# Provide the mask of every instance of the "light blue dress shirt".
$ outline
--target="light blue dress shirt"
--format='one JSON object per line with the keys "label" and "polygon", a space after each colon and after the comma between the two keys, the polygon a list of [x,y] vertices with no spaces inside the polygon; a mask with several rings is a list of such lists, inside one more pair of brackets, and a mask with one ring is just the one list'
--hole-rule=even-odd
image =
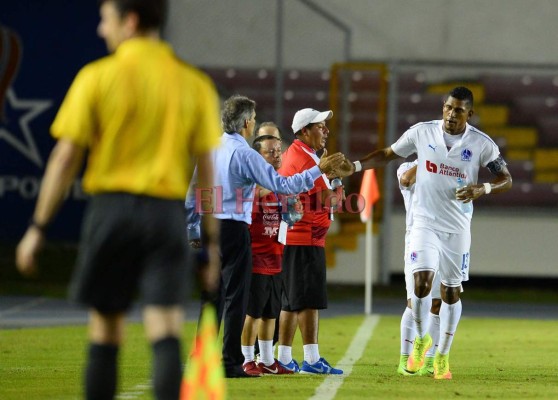
{"label": "light blue dress shirt", "polygon": [[[306,192],[314,187],[314,181],[323,174],[317,165],[301,173],[288,177],[281,176],[275,170],[258,152],[251,148],[243,137],[237,133],[230,134],[224,133],[222,137],[221,145],[213,154],[214,178],[215,187],[212,195],[216,198],[214,212],[215,218],[241,221],[251,225],[252,206],[255,186],[256,184],[279,194],[295,194]],[[200,239],[200,215],[196,211],[196,203],[195,188],[197,180],[197,169],[192,179],[186,200],[186,221],[189,240]]]}

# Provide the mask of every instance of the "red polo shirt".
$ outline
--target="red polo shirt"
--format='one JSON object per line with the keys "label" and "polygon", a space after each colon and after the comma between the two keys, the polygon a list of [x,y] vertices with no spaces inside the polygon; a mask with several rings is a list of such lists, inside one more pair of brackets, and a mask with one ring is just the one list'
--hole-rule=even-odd
{"label": "red polo shirt", "polygon": [[252,223],[250,227],[253,267],[252,272],[267,275],[274,275],[281,272],[282,256],[284,245],[278,242],[278,233],[281,220],[281,216],[279,208],[279,199],[274,192],[260,198],[257,194],[259,192],[256,190],[253,206],[252,217]]}
{"label": "red polo shirt", "polygon": [[[304,208],[304,216],[299,222],[295,223],[294,227],[287,232],[287,245],[304,245],[325,247],[325,238],[331,222],[329,218],[329,213],[322,201],[322,191],[329,189],[329,181],[325,175],[323,175],[315,181],[315,186],[309,191],[300,195],[300,199]],[[282,176],[290,176],[308,169],[318,164],[319,160],[315,151],[297,138],[286,151],[283,155],[282,166],[278,171]]]}

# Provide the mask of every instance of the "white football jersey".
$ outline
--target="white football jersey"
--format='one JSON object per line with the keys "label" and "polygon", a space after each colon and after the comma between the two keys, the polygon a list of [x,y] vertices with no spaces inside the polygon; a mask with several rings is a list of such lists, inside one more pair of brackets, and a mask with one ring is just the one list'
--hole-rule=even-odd
{"label": "white football jersey", "polygon": [[[413,219],[413,211],[412,204],[415,184],[408,187],[404,187],[399,182],[399,184],[399,188],[403,197],[406,214],[406,230],[409,230],[411,228]],[[407,171],[417,165],[417,160],[411,162],[405,162],[401,164],[396,171],[398,182],[400,181],[401,176]]]}
{"label": "white football jersey", "polygon": [[460,140],[448,151],[443,137],[442,120],[418,123],[405,132],[391,147],[396,154],[405,158],[416,152],[418,162],[413,209],[413,223],[433,228],[444,232],[457,233],[470,229],[470,221],[472,213],[466,214],[461,211],[461,203],[456,198],[457,177],[459,177],[467,184],[476,184],[480,166],[486,167],[489,162],[496,160],[500,153],[499,148],[489,136],[476,128],[468,124]]}

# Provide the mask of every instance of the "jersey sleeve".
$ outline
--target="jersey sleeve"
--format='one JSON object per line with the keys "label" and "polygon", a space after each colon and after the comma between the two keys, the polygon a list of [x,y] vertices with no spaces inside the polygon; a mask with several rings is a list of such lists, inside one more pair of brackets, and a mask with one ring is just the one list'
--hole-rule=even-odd
{"label": "jersey sleeve", "polygon": [[196,155],[204,154],[219,146],[222,133],[220,123],[220,113],[219,100],[216,91],[212,82],[208,78],[202,81],[198,95],[198,99],[199,103],[198,107],[197,133],[192,136],[192,152]]}
{"label": "jersey sleeve", "polygon": [[92,69],[86,66],[78,73],[66,95],[51,127],[51,133],[54,138],[59,139],[67,139],[78,145],[85,147],[89,147],[93,140],[93,137],[97,128],[95,124],[95,95],[96,79]]}
{"label": "jersey sleeve", "polygon": [[412,154],[416,152],[416,129],[409,129],[393,144],[391,146],[392,150],[398,155],[402,157],[407,157]]}
{"label": "jersey sleeve", "polygon": [[486,143],[481,152],[481,164],[484,168],[485,167],[491,162],[495,160],[500,155],[500,151],[497,145],[491,140],[487,140]]}

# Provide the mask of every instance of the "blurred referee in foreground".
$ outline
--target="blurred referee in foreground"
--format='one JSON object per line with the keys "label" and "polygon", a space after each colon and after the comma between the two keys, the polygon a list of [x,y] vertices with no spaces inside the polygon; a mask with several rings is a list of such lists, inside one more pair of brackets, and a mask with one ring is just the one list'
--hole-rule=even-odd
{"label": "blurred referee in foreground", "polygon": [[[32,221],[17,249],[16,262],[21,274],[32,275],[37,271],[36,259],[45,239],[45,232],[79,171],[87,151],[88,161],[83,180],[84,190],[91,195],[84,222],[77,264],[70,288],[71,299],[90,307],[88,359],[85,376],[85,398],[90,399],[113,399],[117,385],[117,352],[123,340],[125,314],[138,291],[141,295],[146,334],[153,351],[153,386],[156,399],[178,399],[182,375],[180,343],[184,314],[181,305],[185,297],[187,242],[183,224],[184,216],[183,201],[191,178],[193,156],[198,159],[198,186],[212,188],[212,170],[209,152],[218,145],[220,134],[218,100],[212,83],[203,73],[179,60],[168,45],[160,39],[159,33],[165,19],[166,0],[101,0],[98,31],[112,54],[85,66],[79,73],[71,86],[51,128],[52,134],[58,141],[51,154]],[[211,264],[205,274],[210,290],[218,274],[216,235],[213,218],[204,218]]]}

